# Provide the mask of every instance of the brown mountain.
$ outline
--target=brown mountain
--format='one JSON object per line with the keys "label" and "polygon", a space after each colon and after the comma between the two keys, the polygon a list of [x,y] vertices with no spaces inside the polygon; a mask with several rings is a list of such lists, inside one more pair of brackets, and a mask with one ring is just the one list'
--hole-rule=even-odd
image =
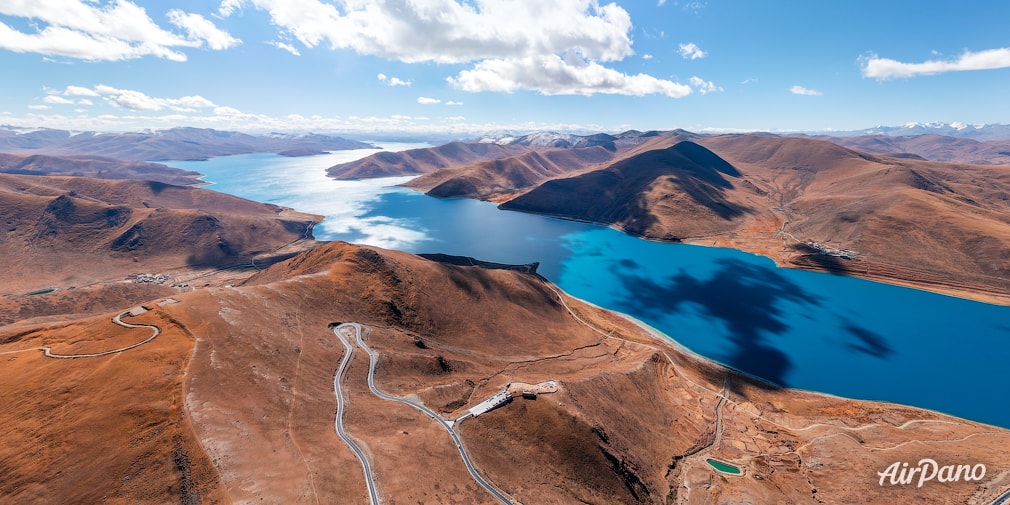
{"label": "brown mountain", "polygon": [[338,179],[358,179],[422,174],[442,169],[463,166],[482,161],[506,158],[527,152],[529,148],[525,146],[502,146],[497,144],[473,142],[469,143],[453,142],[437,147],[416,149],[399,152],[380,152],[352,162],[336,165],[326,170],[329,176]]}
{"label": "brown mountain", "polygon": [[759,228],[738,230],[738,236],[717,237],[714,242],[768,255],[785,264],[830,271],[1003,303],[1010,303],[1010,167],[938,163],[912,159],[870,155],[846,149],[827,142],[746,135],[708,137],[701,142],[735,166],[767,195],[762,213],[775,216],[781,226],[773,231]]}
{"label": "brown mountain", "polygon": [[[359,459],[335,433],[335,374],[346,351],[330,327],[336,322],[360,322],[367,345],[378,354],[374,385],[383,392],[420,401],[450,420],[509,384],[556,381],[558,392],[518,398],[496,410],[457,422],[454,428],[478,472],[514,503],[989,503],[1010,487],[1004,459],[1010,431],[898,405],[855,401],[772,387],[703,360],[626,319],[562,295],[534,274],[429,261],[409,254],[330,243],[274,265],[239,286],[206,288],[143,302],[147,308],[121,320],[138,328],[124,328],[105,317],[0,330],[0,351],[4,357],[0,419],[0,502],[214,503],[368,503],[366,483]],[[471,479],[446,431],[424,412],[373,395],[367,387],[368,354],[355,342],[339,385],[346,401],[343,424],[368,459],[382,503],[494,503],[494,499]],[[927,455],[940,466],[967,465],[980,479],[932,480],[893,485],[879,474],[897,462],[913,467]],[[104,356],[54,360],[37,349],[63,355],[101,354],[152,338],[153,326],[162,332],[143,345]],[[717,471],[709,461],[723,462],[739,475]]]}
{"label": "brown mountain", "polygon": [[202,184],[199,173],[175,168],[160,164],[120,160],[109,158],[90,156],[75,156],[65,157],[41,155],[20,155],[0,153],[0,173],[31,175],[61,175],[107,179],[132,179],[156,181],[163,183],[179,185],[197,185]]}
{"label": "brown mountain", "polygon": [[845,147],[865,152],[898,156],[916,156],[933,161],[987,165],[1010,165],[1010,140],[993,140],[985,141],[932,134],[905,136],[871,135],[845,137],[817,136],[815,138],[832,142]]}
{"label": "brown mountain", "polygon": [[503,209],[530,212],[613,225],[632,234],[665,240],[678,241],[685,237],[697,237],[729,232],[741,227],[741,223],[764,199],[761,191],[747,184],[738,170],[706,148],[689,141],[684,141],[667,148],[650,150],[600,169],[569,178],[550,180],[524,194],[502,204]]}
{"label": "brown mountain", "polygon": [[506,200],[549,180],[601,168],[615,162],[649,150],[669,147],[678,141],[694,138],[686,132],[669,132],[661,134],[643,134],[639,132],[627,132],[602,145],[585,140],[593,137],[577,137],[574,143],[564,139],[555,140],[543,139],[537,144],[528,139],[523,145],[533,145],[535,151],[498,160],[482,162],[434,171],[407,182],[403,185],[440,198],[456,198],[465,197],[499,201]]}
{"label": "brown mountain", "polygon": [[[290,243],[311,237],[311,227],[320,217],[295,212],[277,206],[253,202],[207,190],[147,181],[115,181],[78,177],[49,177],[0,174],[0,255],[17,268],[4,268],[0,274],[5,299],[0,302],[0,323],[59,312],[88,312],[78,310],[93,293],[81,289],[96,284],[122,281],[125,276],[140,273],[170,272],[187,277],[186,272],[205,271],[248,264],[256,255],[268,255]],[[138,289],[118,287],[113,298],[121,300]],[[22,297],[26,292],[55,291],[44,296]]]}

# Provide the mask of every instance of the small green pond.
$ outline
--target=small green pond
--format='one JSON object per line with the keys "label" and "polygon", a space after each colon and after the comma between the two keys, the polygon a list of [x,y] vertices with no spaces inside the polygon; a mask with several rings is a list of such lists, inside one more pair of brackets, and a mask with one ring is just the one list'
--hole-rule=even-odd
{"label": "small green pond", "polygon": [[713,459],[707,459],[706,462],[719,471],[722,472],[734,475],[739,475],[743,472],[739,468]]}

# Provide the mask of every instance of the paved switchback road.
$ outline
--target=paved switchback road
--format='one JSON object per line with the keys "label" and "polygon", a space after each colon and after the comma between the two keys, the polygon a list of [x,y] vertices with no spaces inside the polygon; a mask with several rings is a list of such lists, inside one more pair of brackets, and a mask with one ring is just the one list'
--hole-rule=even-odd
{"label": "paved switchback road", "polygon": [[345,401],[341,387],[342,378],[353,353],[353,349],[341,330],[350,326],[345,324],[333,328],[334,334],[339,338],[345,349],[344,356],[334,378],[334,389],[337,402],[337,412],[335,420],[335,429],[338,435],[352,450],[356,455],[361,463],[363,469],[371,505],[379,505],[379,500],[370,466],[366,456],[360,448],[345,432],[343,424],[343,415],[345,407]]}
{"label": "paved switchback road", "polygon": [[374,395],[385,400],[398,402],[409,405],[421,411],[439,423],[450,435],[469,473],[477,483],[503,504],[512,505],[511,500],[480,476],[467,455],[460,438],[453,428],[453,424],[447,421],[435,412],[422,404],[408,399],[385,394],[376,387],[374,381],[374,372],[378,359],[378,354],[364,343],[362,335],[362,326],[357,323],[344,323],[334,328],[334,331],[347,348],[347,343],[340,331],[343,328],[353,328],[358,345],[369,354],[368,387]]}

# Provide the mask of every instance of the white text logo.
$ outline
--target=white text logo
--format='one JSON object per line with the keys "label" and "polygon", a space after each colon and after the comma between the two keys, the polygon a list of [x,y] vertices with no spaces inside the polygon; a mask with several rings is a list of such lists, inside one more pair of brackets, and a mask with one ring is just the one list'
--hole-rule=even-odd
{"label": "white text logo", "polygon": [[961,481],[978,481],[985,477],[986,469],[984,464],[966,465],[951,465],[941,466],[934,460],[930,458],[920,459],[917,466],[909,467],[909,463],[894,462],[882,472],[877,472],[880,477],[879,485],[883,486],[886,480],[891,485],[906,485],[915,481],[918,473],[917,487],[922,487],[924,483],[933,480],[944,483]]}

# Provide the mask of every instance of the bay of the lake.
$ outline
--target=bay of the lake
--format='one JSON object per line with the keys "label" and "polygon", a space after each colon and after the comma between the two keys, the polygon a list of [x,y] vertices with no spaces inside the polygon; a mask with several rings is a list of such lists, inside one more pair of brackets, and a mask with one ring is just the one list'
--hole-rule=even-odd
{"label": "bay of the lake", "polygon": [[[342,240],[419,253],[447,253],[506,263],[541,262],[540,273],[572,295],[640,319],[695,352],[780,385],[862,399],[898,402],[1010,428],[1010,403],[1001,399],[1010,351],[1010,308],[842,276],[777,268],[771,260],[736,250],[640,240],[609,228],[501,210],[493,204],[462,199],[440,200],[396,186],[410,177],[339,182],[325,177],[325,168],[371,154],[376,150],[355,150],[302,158],[262,154],[223,157],[201,162],[170,162],[166,164],[206,174],[207,188],[258,201],[272,203],[327,216],[314,232],[319,240]],[[423,146],[415,144],[383,144],[386,149],[397,150]]]}

